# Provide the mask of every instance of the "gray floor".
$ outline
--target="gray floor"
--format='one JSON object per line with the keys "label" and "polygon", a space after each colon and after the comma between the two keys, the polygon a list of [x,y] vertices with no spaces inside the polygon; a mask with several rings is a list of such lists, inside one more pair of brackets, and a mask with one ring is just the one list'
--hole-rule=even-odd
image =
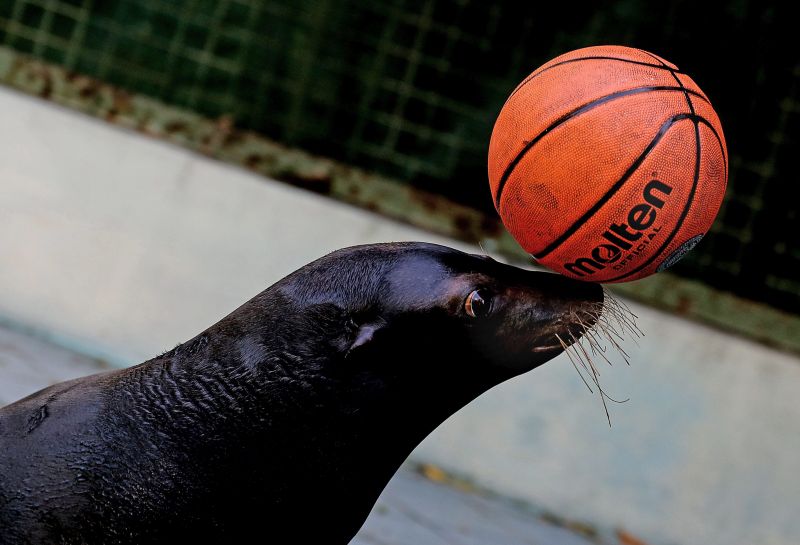
{"label": "gray floor", "polygon": [[[588,545],[596,543],[560,526],[545,521],[539,516],[513,505],[508,501],[483,494],[466,492],[450,486],[431,481],[408,467],[399,472],[390,483],[352,545]],[[102,363],[70,352],[19,332],[0,327],[0,407],[50,384],[99,371],[105,368]]]}

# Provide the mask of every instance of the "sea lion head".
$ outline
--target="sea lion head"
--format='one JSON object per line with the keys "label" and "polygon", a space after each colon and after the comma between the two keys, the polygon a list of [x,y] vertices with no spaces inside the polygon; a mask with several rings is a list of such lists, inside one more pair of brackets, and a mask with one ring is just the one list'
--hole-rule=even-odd
{"label": "sea lion head", "polygon": [[466,253],[439,245],[424,243],[392,243],[351,247],[329,254],[285,279],[282,288],[293,301],[306,309],[323,307],[340,309],[339,321],[346,322],[346,333],[339,336],[335,348],[349,361],[372,360],[375,372],[423,367],[426,376],[459,374],[481,376],[494,383],[535,368],[556,356],[592,327],[602,311],[604,293],[598,284],[576,281],[551,273],[529,271],[498,262],[486,256]]}

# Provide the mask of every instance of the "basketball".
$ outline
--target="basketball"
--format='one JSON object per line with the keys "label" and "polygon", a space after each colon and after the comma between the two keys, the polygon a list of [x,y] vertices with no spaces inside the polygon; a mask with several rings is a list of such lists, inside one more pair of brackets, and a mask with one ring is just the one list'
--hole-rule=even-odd
{"label": "basketball", "polygon": [[508,231],[538,263],[571,278],[601,282],[623,282],[642,278],[673,265],[700,240],[709,229],[721,205],[727,181],[728,157],[721,124],[707,96],[689,76],[667,60],[642,50],[620,46],[596,46],[568,52],[539,67],[515,88],[498,115],[489,144],[488,171],[494,205]]}

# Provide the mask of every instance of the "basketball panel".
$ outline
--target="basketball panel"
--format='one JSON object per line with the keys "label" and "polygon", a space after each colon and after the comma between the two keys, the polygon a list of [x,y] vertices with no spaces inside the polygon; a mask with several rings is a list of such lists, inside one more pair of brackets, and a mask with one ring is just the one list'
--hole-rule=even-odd
{"label": "basketball panel", "polygon": [[582,48],[565,53],[544,64],[530,75],[532,76],[553,66],[565,62],[596,57],[606,57],[610,59],[618,59],[630,62],[646,64],[658,65],[661,60],[673,69],[678,69],[673,64],[655,55],[649,54],[642,50],[625,46],[615,45],[599,45]]}
{"label": "basketball panel", "polygon": [[676,65],[657,55],[640,49],[636,49],[637,52],[646,56],[652,62],[659,62],[664,64],[670,68],[674,70],[680,70]]}
{"label": "basketball panel", "polygon": [[507,229],[529,253],[537,254],[564,233],[585,214],[617,183],[648,148],[670,118],[687,110],[682,92],[657,91],[628,96],[615,101],[608,102],[567,121],[550,132],[534,145],[516,166],[507,181],[502,194],[499,210]]}
{"label": "basketball panel", "polygon": [[520,89],[504,106],[497,119],[490,139],[488,172],[492,194],[495,199],[503,174],[514,159],[525,147],[527,143],[534,139],[555,122],[576,109],[613,94],[640,88],[647,88],[656,86],[679,87],[668,71],[637,65],[617,63],[610,64],[601,60],[588,60],[577,63],[561,65],[544,74],[535,82]]}
{"label": "basketball panel", "polygon": [[671,242],[664,250],[657,264],[656,263],[641,271],[638,276],[644,276],[667,269],[676,263],[698,243],[709,230],[720,209],[725,191],[726,160],[718,141],[707,126],[700,124],[698,128],[700,143],[700,167],[698,175],[698,184],[691,207],[684,221]]}
{"label": "basketball panel", "polygon": [[[680,119],[673,124],[618,192],[566,241],[538,262],[571,278],[602,282],[627,274],[652,258],[657,262],[656,251],[675,230],[677,222],[688,201],[693,184],[696,149],[694,123],[689,119]],[[645,275],[636,274],[626,280]]]}
{"label": "basketball panel", "polygon": [[727,162],[727,151],[725,139],[721,123],[713,107],[707,102],[694,98],[693,103],[696,114],[701,117],[711,126],[721,142],[723,147],[723,154],[726,158],[726,164]]}
{"label": "basketball panel", "polygon": [[[599,46],[592,46],[571,51],[558,56],[542,65],[528,76],[511,92],[512,97],[521,87],[525,85],[531,80],[538,77],[542,73],[547,71],[561,64],[578,62],[584,59],[589,59],[595,57],[605,57],[631,63],[637,63],[657,65],[660,58],[655,59],[642,50],[637,49],[624,46],[612,45],[603,45]],[[671,63],[667,63],[670,67],[675,68]]]}
{"label": "basketball panel", "polygon": [[710,229],[722,203],[725,190],[726,159],[722,149],[710,128],[703,124],[698,124],[698,132],[700,144],[699,153],[700,160],[696,187],[689,207],[683,220],[670,238],[669,242],[659,253],[658,257],[645,267],[631,275],[615,281],[631,281],[667,269],[676,263],[697,244]]}

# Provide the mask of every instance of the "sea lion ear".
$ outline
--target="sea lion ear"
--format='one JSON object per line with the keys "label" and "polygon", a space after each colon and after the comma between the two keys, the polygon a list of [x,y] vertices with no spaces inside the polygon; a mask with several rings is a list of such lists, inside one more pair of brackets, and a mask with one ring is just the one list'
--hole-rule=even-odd
{"label": "sea lion ear", "polygon": [[359,325],[357,327],[354,340],[348,351],[348,353],[370,343],[373,339],[377,331],[386,326],[386,321],[379,317]]}

